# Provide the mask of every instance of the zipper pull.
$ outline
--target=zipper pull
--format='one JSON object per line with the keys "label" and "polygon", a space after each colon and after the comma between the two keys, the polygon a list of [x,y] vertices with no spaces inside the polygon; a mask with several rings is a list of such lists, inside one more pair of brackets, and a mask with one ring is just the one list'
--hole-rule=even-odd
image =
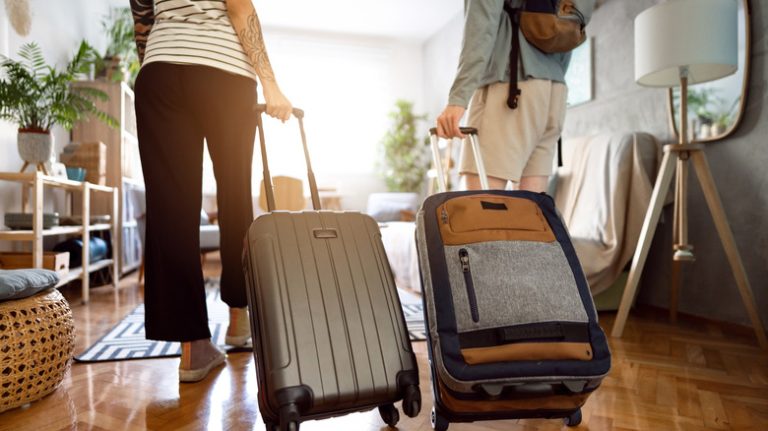
{"label": "zipper pull", "polygon": [[461,263],[462,269],[464,273],[468,273],[470,270],[469,260],[469,256],[467,250],[462,248],[459,252],[460,261]]}
{"label": "zipper pull", "polygon": [[448,215],[447,211],[444,206],[441,210],[441,219],[443,224],[448,224]]}

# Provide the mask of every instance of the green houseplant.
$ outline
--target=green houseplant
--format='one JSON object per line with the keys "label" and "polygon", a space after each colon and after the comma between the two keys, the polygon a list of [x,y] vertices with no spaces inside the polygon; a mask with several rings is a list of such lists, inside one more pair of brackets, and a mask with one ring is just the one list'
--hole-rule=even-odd
{"label": "green houseplant", "polygon": [[383,162],[380,167],[380,171],[390,192],[419,192],[424,184],[425,176],[429,165],[427,148],[424,144],[424,140],[417,137],[417,123],[426,119],[426,115],[416,115],[413,111],[413,103],[405,100],[396,100],[395,109],[389,115],[392,121],[391,127],[384,136],[381,142],[383,150]]}
{"label": "green houseplant", "polygon": [[102,22],[102,27],[108,39],[108,44],[103,55],[97,55],[94,62],[96,77],[115,82],[126,81],[133,83],[140,67],[134,39],[134,23],[130,8],[124,7],[120,8],[112,8],[110,12]]}
{"label": "green houseplant", "polygon": [[95,100],[106,100],[107,94],[95,89],[71,86],[73,81],[87,75],[95,54],[93,48],[83,41],[72,59],[62,71],[47,64],[39,46],[34,43],[25,44],[19,51],[20,61],[2,57],[0,69],[4,76],[0,76],[0,118],[15,123],[18,127],[18,136],[17,141],[19,153],[25,163],[22,172],[28,164],[33,164],[45,171],[44,163],[53,157],[53,138],[51,132],[52,125],[57,124],[70,131],[75,123],[89,113],[112,126],[117,123],[114,119],[96,108]]}

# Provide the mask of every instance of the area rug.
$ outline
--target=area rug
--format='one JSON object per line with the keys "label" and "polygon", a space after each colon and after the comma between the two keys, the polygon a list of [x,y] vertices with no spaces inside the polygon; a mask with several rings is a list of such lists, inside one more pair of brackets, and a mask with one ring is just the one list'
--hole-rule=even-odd
{"label": "area rug", "polygon": [[[99,340],[74,359],[79,362],[94,362],[171,357],[178,357],[181,353],[180,343],[150,340],[145,339],[144,324],[144,304],[137,307]],[[235,348],[225,345],[225,334],[228,322],[228,307],[220,298],[218,286],[218,279],[209,279],[206,284],[207,302],[212,339],[222,348],[230,352],[247,350],[251,349]],[[403,302],[403,309],[411,340],[417,341],[426,339],[422,304],[411,301]]]}

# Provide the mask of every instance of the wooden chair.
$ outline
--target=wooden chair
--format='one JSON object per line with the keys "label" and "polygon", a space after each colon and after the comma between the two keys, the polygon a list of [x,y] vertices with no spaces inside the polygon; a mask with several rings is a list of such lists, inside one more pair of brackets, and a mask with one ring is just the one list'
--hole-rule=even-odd
{"label": "wooden chair", "polygon": [[[304,194],[303,180],[297,178],[285,176],[274,176],[272,179],[276,210],[299,211],[305,209],[306,205],[306,200]],[[267,206],[263,179],[260,186],[259,202],[259,206],[264,212],[268,211]]]}

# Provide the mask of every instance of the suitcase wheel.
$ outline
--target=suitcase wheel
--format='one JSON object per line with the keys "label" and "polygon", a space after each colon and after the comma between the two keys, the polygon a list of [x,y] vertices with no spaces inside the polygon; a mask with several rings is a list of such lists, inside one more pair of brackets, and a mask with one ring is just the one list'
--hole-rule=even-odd
{"label": "suitcase wheel", "polygon": [[431,420],[432,428],[436,431],[446,431],[449,426],[449,422],[446,418],[441,415],[433,408],[431,412]]}
{"label": "suitcase wheel", "polygon": [[396,407],[392,404],[388,404],[379,406],[378,410],[383,421],[390,427],[395,427],[399,420],[399,413]]}
{"label": "suitcase wheel", "polygon": [[419,389],[416,385],[412,385],[407,387],[405,394],[403,398],[402,407],[403,411],[407,416],[412,418],[418,416],[421,409],[421,394]]}
{"label": "suitcase wheel", "polygon": [[299,418],[298,407],[294,404],[289,404],[281,407],[279,414],[279,431],[299,431]]}
{"label": "suitcase wheel", "polygon": [[265,426],[266,431],[279,431],[279,425],[273,422],[267,422],[266,421]]}
{"label": "suitcase wheel", "polygon": [[577,410],[569,416],[565,418],[564,419],[565,425],[569,427],[575,427],[577,426],[581,423],[582,419],[582,415],[581,410],[580,408],[579,410]]}

